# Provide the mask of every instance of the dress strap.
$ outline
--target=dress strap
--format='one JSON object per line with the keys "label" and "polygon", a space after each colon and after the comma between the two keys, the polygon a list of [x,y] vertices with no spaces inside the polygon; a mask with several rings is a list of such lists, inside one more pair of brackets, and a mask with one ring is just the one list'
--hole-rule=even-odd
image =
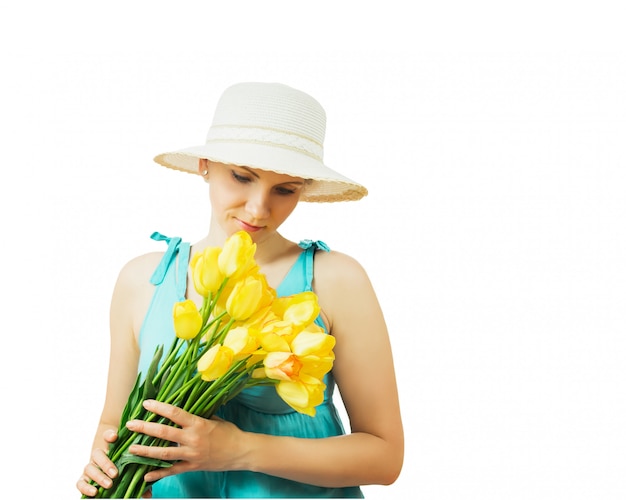
{"label": "dress strap", "polygon": [[172,237],[172,238],[165,236],[155,231],[150,237],[156,241],[165,241],[168,243],[168,247],[159,264],[150,279],[150,283],[157,285],[161,284],[171,263],[172,263],[175,258],[179,246],[182,240],[180,237]]}
{"label": "dress strap", "polygon": [[304,249],[305,257],[305,269],[306,291],[312,291],[313,271],[313,263],[315,251],[319,249],[329,252],[330,248],[322,241],[302,240],[299,244],[300,247]]}
{"label": "dress strap", "polygon": [[156,241],[167,241],[168,247],[159,264],[153,273],[150,279],[150,283],[156,285],[160,285],[164,280],[170,266],[175,262],[177,253],[179,257],[176,279],[176,293],[180,301],[185,299],[187,283],[187,271],[189,262],[190,246],[189,242],[182,242],[181,237],[168,237],[158,232],[154,232],[150,238]]}

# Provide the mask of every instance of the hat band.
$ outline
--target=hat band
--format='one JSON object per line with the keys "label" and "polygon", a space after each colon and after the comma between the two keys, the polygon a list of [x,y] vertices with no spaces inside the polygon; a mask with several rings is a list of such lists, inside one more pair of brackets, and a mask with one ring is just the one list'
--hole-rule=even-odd
{"label": "hat band", "polygon": [[321,162],[323,161],[323,148],[317,143],[303,136],[282,132],[277,130],[254,127],[228,126],[212,126],[207,135],[206,143],[215,142],[235,142],[260,144],[292,150],[313,158]]}

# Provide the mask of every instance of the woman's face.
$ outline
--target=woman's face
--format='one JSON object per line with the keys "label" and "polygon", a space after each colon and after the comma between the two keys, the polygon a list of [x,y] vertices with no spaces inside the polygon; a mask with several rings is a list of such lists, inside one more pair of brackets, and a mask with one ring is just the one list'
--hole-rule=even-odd
{"label": "woman's face", "polygon": [[255,242],[261,242],[276,231],[296,207],[305,184],[304,179],[262,170],[201,160],[199,167],[200,172],[208,170],[212,216],[228,236],[242,229],[250,234]]}

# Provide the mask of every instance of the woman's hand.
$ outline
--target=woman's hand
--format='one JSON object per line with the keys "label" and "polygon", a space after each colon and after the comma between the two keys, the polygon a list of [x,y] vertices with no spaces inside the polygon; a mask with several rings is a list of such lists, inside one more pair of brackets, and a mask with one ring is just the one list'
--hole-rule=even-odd
{"label": "woman's hand", "polygon": [[245,454],[242,437],[245,433],[232,424],[216,417],[206,419],[192,414],[172,405],[147,399],[143,404],[147,410],[167,418],[180,426],[180,428],[141,420],[132,420],[127,423],[127,427],[132,431],[171,441],[174,445],[167,447],[132,445],[128,451],[136,455],[174,462],[173,467],[161,468],[146,474],[145,480],[151,483],[165,477],[189,471],[206,470],[216,471],[244,469],[242,458]]}
{"label": "woman's hand", "polygon": [[[106,489],[112,487],[112,479],[116,477],[118,472],[116,467],[108,457],[106,452],[99,448],[92,450],[91,460],[85,467],[83,472],[76,485],[78,489],[82,494],[92,497],[97,494],[98,488],[89,483],[92,480]],[[115,430],[108,429],[103,434],[103,438],[106,443],[113,443],[117,438],[117,434]]]}

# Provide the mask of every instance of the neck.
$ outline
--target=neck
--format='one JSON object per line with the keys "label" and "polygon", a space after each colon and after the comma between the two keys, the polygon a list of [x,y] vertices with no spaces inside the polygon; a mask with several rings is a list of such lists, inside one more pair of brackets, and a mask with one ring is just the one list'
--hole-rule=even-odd
{"label": "neck", "polygon": [[[253,237],[256,244],[255,260],[261,267],[265,264],[274,260],[286,251],[294,244],[275,231],[258,240]],[[207,247],[222,247],[228,236],[220,227],[218,231],[211,228],[206,236],[193,245],[193,252],[198,252]]]}
{"label": "neck", "polygon": [[280,256],[289,249],[292,243],[277,232],[274,232],[260,241],[256,242],[257,246],[255,256],[255,260],[262,268],[264,264],[271,262]]}

